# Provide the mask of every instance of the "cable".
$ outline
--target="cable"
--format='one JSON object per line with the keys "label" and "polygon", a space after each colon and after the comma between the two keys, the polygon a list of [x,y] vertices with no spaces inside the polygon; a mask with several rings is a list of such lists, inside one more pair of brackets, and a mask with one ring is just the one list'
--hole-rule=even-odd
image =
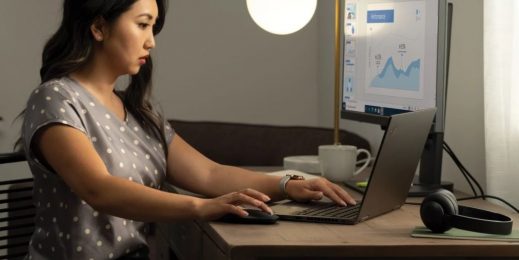
{"label": "cable", "polygon": [[[511,204],[505,200],[495,196],[489,195],[484,196],[487,198],[490,198],[498,200],[502,202],[511,208],[517,213],[519,213],[519,209],[515,207]],[[459,201],[475,199],[484,198],[481,196],[473,196],[471,197],[458,198],[457,200]],[[414,205],[419,206],[422,204],[418,202],[405,202],[405,204],[410,205]]]}
{"label": "cable", "polygon": [[[476,196],[457,199],[458,201],[474,199],[483,198],[481,199],[486,200],[486,198],[490,198],[498,200],[502,202],[511,208],[519,214],[519,210],[510,203],[503,199],[499,197],[485,194],[481,186],[477,181],[464,166],[447,143],[443,140],[443,147],[445,150],[453,160],[467,180],[473,191],[475,195]],[[478,196],[470,180],[472,180],[476,185],[481,194],[481,195]]]}
{"label": "cable", "polygon": [[473,192],[474,196],[478,196],[478,195],[474,187],[467,174],[468,171],[465,169],[461,163],[457,158],[454,153],[446,143],[444,141],[443,146],[444,149],[451,158],[453,160],[460,170],[463,176],[464,176]]}
{"label": "cable", "polygon": [[[518,213],[519,213],[519,209],[518,209],[511,204],[505,200],[499,197],[490,195],[485,195],[486,198],[490,198],[498,200],[502,202],[511,208]],[[481,196],[474,196],[472,197],[458,198],[457,200],[459,201],[475,199],[484,198]]]}
{"label": "cable", "polygon": [[[478,188],[483,199],[485,199],[485,194],[481,186],[477,181],[463,165],[459,159],[457,157],[453,151],[448,144],[444,141],[443,144],[444,148],[449,155],[453,160],[460,170],[465,177],[467,178],[467,176],[475,183]],[[475,196],[478,196],[473,187],[471,181],[467,180],[469,184],[473,190]]]}
{"label": "cable", "polygon": [[[471,188],[475,196],[456,199],[459,201],[475,199],[480,199],[486,200],[486,198],[491,198],[500,201],[505,204],[511,208],[517,213],[519,213],[519,209],[515,207],[510,203],[503,199],[499,197],[485,194],[485,193],[481,186],[477,181],[464,166],[447,143],[443,140],[443,148],[451,158],[467,181]],[[405,202],[405,204],[412,205],[421,205],[421,203],[411,202]],[[481,195],[478,195],[474,187],[472,181],[476,185]]]}
{"label": "cable", "polygon": [[478,195],[473,185],[468,176],[468,172],[464,166],[461,163],[450,147],[444,142],[443,143],[443,147],[444,149],[458,167],[470,186],[473,192],[474,196],[478,196]]}

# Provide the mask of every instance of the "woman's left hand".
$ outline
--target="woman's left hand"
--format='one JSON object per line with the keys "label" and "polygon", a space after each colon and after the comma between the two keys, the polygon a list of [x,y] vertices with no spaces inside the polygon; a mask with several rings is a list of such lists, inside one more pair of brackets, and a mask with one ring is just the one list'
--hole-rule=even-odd
{"label": "woman's left hand", "polygon": [[343,206],[350,205],[355,205],[356,201],[343,189],[337,185],[329,181],[324,178],[315,178],[307,180],[291,180],[287,182],[286,187],[286,191],[288,195],[292,200],[299,201],[320,200],[324,196],[329,198],[336,203]]}

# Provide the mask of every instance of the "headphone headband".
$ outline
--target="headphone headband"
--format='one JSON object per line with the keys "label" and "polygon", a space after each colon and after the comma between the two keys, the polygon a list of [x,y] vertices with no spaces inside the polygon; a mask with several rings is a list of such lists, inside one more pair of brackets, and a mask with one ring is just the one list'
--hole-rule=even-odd
{"label": "headphone headband", "polygon": [[501,214],[471,207],[463,206],[458,206],[459,214],[452,215],[448,215],[447,218],[452,227],[477,232],[494,234],[503,235],[507,235],[511,233],[513,223],[511,218]]}

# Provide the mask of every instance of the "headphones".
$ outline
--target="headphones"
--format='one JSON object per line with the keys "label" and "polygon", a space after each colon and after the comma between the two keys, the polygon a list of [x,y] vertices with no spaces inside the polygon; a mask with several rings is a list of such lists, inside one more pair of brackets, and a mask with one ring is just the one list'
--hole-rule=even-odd
{"label": "headphones", "polygon": [[476,232],[504,235],[511,234],[513,222],[511,218],[501,214],[480,209],[457,205],[457,201],[453,193],[447,190],[441,189],[428,195],[423,201],[420,208],[420,215],[425,226],[435,233],[442,233],[453,227]]}

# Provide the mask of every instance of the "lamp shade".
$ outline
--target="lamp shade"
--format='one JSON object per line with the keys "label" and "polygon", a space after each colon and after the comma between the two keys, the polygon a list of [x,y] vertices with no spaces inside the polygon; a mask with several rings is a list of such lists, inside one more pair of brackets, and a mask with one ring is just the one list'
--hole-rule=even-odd
{"label": "lamp shade", "polygon": [[247,8],[252,18],[259,27],[271,33],[282,35],[289,34],[297,31],[304,27],[311,19],[315,12],[317,4],[317,0],[247,0]]}

